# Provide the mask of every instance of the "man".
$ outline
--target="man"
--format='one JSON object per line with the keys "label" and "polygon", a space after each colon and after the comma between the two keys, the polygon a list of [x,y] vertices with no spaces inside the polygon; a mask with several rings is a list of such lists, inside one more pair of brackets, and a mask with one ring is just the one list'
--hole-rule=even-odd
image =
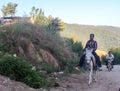
{"label": "man", "polygon": [[[94,39],[94,34],[90,34],[90,40],[87,42],[85,47],[83,51],[85,51],[85,50],[88,46],[92,49],[93,49],[92,53],[94,56],[96,60],[97,66],[98,66],[100,71],[102,70],[101,67],[102,67],[101,63],[100,58],[95,51],[96,51],[97,47],[97,43]],[[81,66],[82,67],[83,66],[85,58],[85,54],[83,54],[80,59],[80,61],[78,67],[74,68],[78,70],[79,70]]]}
{"label": "man", "polygon": [[112,68],[114,64],[114,55],[109,51],[107,56],[106,57],[107,61],[106,62],[106,67],[108,63],[108,61],[109,59],[112,63]]}

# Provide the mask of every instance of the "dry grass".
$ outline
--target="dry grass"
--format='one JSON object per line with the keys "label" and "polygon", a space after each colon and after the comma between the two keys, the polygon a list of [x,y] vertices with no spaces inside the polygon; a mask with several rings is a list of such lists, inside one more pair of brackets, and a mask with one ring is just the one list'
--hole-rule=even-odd
{"label": "dry grass", "polygon": [[[61,66],[63,66],[67,65],[67,62],[72,59],[71,52],[65,48],[64,43],[61,37],[57,34],[53,34],[48,32],[44,26],[37,25],[25,22],[17,22],[12,24],[6,25],[4,25],[0,27],[0,31],[3,31],[6,35],[8,41],[8,39],[13,42],[11,42],[7,41],[7,45],[8,43],[9,45],[9,42],[12,47],[10,48],[8,48],[14,52],[20,51],[18,49],[19,45],[20,46],[24,49],[28,56],[26,57],[30,57],[33,55],[29,55],[29,52],[28,54],[26,49],[29,47],[27,45],[31,44],[32,42],[32,44],[36,50],[37,53],[40,49],[41,49],[45,50],[52,54],[55,59],[57,59]],[[2,42],[6,42],[6,41],[2,41]],[[5,37],[2,38],[5,39]],[[18,53],[17,53],[18,55],[20,54]],[[14,46],[13,44],[14,42]]]}

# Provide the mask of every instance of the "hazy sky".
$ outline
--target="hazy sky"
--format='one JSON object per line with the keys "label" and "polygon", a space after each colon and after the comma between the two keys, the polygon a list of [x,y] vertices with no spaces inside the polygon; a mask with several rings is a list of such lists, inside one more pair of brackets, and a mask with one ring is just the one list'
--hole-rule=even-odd
{"label": "hazy sky", "polygon": [[[0,11],[2,7],[2,6],[7,4],[9,2],[16,3],[18,4],[17,9],[16,15],[18,16],[22,16],[26,14],[29,16],[29,12],[31,11],[32,6],[35,6],[37,8],[42,8],[46,16],[51,15],[54,17],[60,17],[64,22],[71,23],[87,24],[90,25],[105,25],[116,26],[120,26],[120,0],[0,0]],[[0,12],[0,16],[2,16],[1,14],[1,10]]]}

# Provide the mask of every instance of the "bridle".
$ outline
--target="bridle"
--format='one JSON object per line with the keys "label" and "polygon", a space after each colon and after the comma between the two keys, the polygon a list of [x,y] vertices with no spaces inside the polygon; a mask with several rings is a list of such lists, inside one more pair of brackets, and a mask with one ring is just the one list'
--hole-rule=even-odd
{"label": "bridle", "polygon": [[85,56],[86,63],[87,65],[91,63],[90,62],[92,61],[92,53],[86,53]]}

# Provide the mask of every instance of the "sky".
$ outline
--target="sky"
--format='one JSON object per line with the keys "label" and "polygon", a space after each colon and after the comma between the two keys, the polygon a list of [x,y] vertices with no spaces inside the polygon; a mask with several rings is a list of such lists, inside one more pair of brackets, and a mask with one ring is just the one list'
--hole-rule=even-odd
{"label": "sky", "polygon": [[43,12],[44,10],[45,16],[53,15],[51,16],[56,17],[58,17],[63,21],[67,23],[75,23],[85,25],[103,25],[112,26],[116,26],[120,27],[120,0],[0,0],[0,16],[2,16],[2,14],[1,10],[3,6],[4,5],[5,5],[9,2],[15,3],[19,5],[17,6],[16,11],[16,16],[25,16],[25,15],[29,16],[29,12],[30,12],[32,7],[35,6],[37,8],[42,8]]}

